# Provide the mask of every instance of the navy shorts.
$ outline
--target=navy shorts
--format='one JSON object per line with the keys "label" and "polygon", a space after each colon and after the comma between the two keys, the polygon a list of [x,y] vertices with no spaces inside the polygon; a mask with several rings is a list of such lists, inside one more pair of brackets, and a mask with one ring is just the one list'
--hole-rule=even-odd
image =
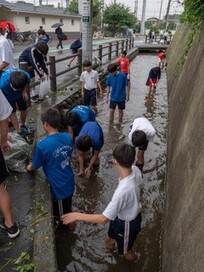
{"label": "navy shorts", "polygon": [[138,147],[140,149],[138,150],[146,151],[149,141],[147,139],[143,144]]}
{"label": "navy shorts", "polygon": [[89,106],[96,106],[97,104],[96,95],[97,89],[92,89],[90,90],[84,89],[84,105]]}
{"label": "navy shorts", "polygon": [[59,220],[61,217],[63,215],[67,213],[73,212],[72,211],[72,197],[67,198],[62,200],[59,200],[53,199],[53,213],[55,220]]}
{"label": "navy shorts", "polygon": [[27,103],[23,98],[21,99],[20,99],[14,102],[9,102],[11,106],[13,109],[12,113],[13,112],[16,112],[16,105],[17,105],[19,110],[22,111],[26,111],[27,109]]}
{"label": "navy shorts", "polygon": [[115,110],[116,108],[117,105],[119,110],[124,110],[125,108],[125,101],[116,101],[110,100],[110,103],[109,108]]}
{"label": "navy shorts", "polygon": [[117,217],[116,218],[116,219],[110,222],[108,233],[108,236],[112,239],[116,240],[117,245],[119,254],[122,255],[126,254],[128,251],[132,249],[135,240],[141,229],[141,223],[142,219],[141,214],[140,212],[135,219],[131,221],[126,221],[122,220]]}
{"label": "navy shorts", "polygon": [[0,173],[0,184],[2,184],[6,179],[9,175],[9,173],[6,166],[2,151],[1,150],[0,148],[0,170],[1,168]]}

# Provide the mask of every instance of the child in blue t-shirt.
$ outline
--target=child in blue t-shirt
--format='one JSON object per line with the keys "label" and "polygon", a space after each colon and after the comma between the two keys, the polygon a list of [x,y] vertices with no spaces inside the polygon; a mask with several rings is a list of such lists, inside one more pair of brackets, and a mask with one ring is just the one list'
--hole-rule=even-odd
{"label": "child in blue t-shirt", "polygon": [[[78,175],[78,176],[82,176],[84,174],[87,179],[90,178],[93,168],[94,165],[98,165],[99,163],[99,154],[101,149],[102,149],[104,142],[103,132],[101,127],[97,122],[91,121],[85,124],[82,128],[76,140],[76,146],[78,153],[79,165],[80,169]],[[90,149],[91,147],[92,149],[92,153],[93,155],[87,168],[84,171],[85,152],[89,151]]]}
{"label": "child in blue t-shirt", "polygon": [[[30,78],[29,74],[25,71],[17,68],[11,68],[4,71],[0,74],[0,88],[13,109],[13,111],[10,117],[13,125],[16,132],[20,133],[23,136],[30,134],[30,129],[25,125],[27,114],[27,103],[29,88]],[[19,124],[16,114],[17,106],[20,112],[20,116],[21,126]]]}
{"label": "child in blue t-shirt", "polygon": [[79,133],[84,124],[89,121],[95,121],[95,112],[90,107],[82,105],[75,105],[71,110],[66,113],[66,123],[68,126],[68,131],[74,140],[76,136],[78,136]]}
{"label": "child in blue t-shirt", "polygon": [[32,163],[27,166],[27,171],[33,171],[43,166],[43,170],[50,185],[53,201],[53,206],[54,216],[59,217],[71,210],[72,204],[72,198],[74,191],[74,174],[71,165],[71,156],[73,148],[72,140],[71,136],[67,133],[59,133],[58,128],[61,123],[61,119],[60,112],[54,108],[50,108],[43,112],[41,116],[41,120],[43,125],[43,129],[48,133],[48,136],[37,144],[35,148],[33,159]]}
{"label": "child in blue t-shirt", "polygon": [[[107,104],[110,99],[109,109],[110,108],[109,120],[112,123],[114,119],[114,115],[116,107],[117,106],[118,106],[119,114],[119,122],[121,123],[123,119],[123,111],[125,108],[125,103],[130,100],[129,99],[129,94],[128,81],[127,76],[123,73],[118,71],[118,67],[117,64],[110,64],[107,69],[110,74],[107,79],[106,82],[106,88],[107,94],[106,98],[106,102]],[[109,98],[109,94],[110,92],[110,96]]]}

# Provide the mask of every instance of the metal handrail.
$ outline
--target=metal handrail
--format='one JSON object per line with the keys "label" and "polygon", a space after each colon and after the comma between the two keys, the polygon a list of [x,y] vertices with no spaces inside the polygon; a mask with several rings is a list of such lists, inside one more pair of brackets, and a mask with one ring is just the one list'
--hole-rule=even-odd
{"label": "metal handrail", "polygon": [[[48,67],[49,65],[50,74],[49,72],[50,78],[50,89],[53,93],[57,91],[57,82],[56,78],[62,75],[75,69],[78,69],[78,75],[79,77],[82,71],[82,49],[78,49],[78,53],[64,57],[58,59],[57,60],[55,56],[49,56],[49,60],[47,63]],[[108,56],[108,61],[111,61],[113,58],[113,52],[114,54],[115,52],[114,57],[119,55],[119,51],[123,51],[125,47],[127,51],[133,47],[134,47],[134,38],[131,38],[127,39],[123,39],[111,42],[110,41],[108,45],[99,45],[99,47],[98,48],[93,50],[93,51],[97,51],[98,55],[97,57],[101,62],[102,65],[103,57]],[[76,65],[66,69],[59,72],[56,71],[56,63],[58,63],[75,57],[77,57],[77,64]],[[19,63],[19,68],[26,70],[30,69],[29,68],[26,64],[27,63]],[[30,88],[31,88],[40,84],[40,79],[35,82],[30,84]],[[108,48],[108,52],[104,53],[102,52]]]}

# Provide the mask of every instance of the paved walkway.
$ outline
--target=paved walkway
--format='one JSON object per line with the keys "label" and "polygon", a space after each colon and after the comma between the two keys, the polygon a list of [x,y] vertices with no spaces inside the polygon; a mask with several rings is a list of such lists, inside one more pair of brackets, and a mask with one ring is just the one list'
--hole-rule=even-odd
{"label": "paved walkway", "polygon": [[[75,40],[71,39],[73,40],[67,40],[62,42],[63,44],[63,50],[55,48],[58,42],[57,40],[52,40],[52,42],[50,43],[48,43],[49,48],[49,52],[48,55],[51,55],[52,52],[57,53],[55,52],[70,50],[70,47],[71,43]],[[121,40],[116,38],[106,37],[108,38],[100,39],[94,39],[93,42],[93,48],[97,47],[97,45],[110,42],[112,41]],[[14,52],[14,59],[18,59],[19,56],[23,50],[27,47],[33,45],[31,44],[29,45],[15,45]]]}

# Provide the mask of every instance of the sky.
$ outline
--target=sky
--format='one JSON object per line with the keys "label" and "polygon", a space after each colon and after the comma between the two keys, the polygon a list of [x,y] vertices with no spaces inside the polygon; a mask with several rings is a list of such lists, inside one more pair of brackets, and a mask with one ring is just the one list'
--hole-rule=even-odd
{"label": "sky", "polygon": [[[159,18],[161,4],[162,2],[162,5],[161,20],[166,14],[168,2],[170,0],[146,0],[146,14],[145,18],[147,19],[148,18],[155,17]],[[137,1],[138,3],[138,9],[137,16],[140,20],[141,19],[142,13],[143,0],[122,0],[116,0],[116,3],[121,3],[130,8],[131,11],[134,11],[135,3]],[[170,14],[180,14],[183,10],[182,5],[177,3],[179,1],[175,0],[171,0]],[[47,3],[51,4],[56,5],[59,3],[65,7],[65,0],[42,0],[43,4],[47,4]],[[24,0],[22,1],[38,5],[39,4],[39,0]],[[115,1],[113,0],[104,0],[105,5],[109,5]],[[7,0],[7,1],[11,2],[15,2],[18,0]],[[184,0],[180,0],[181,3]]]}
{"label": "sky", "polygon": [[[166,15],[167,7],[169,0],[146,0],[146,11],[145,16],[146,20],[148,18],[155,17],[159,18],[161,4],[162,2],[161,18],[162,18]],[[176,0],[171,0],[170,13],[171,14],[180,14],[183,10],[183,9],[180,3],[179,5]],[[131,11],[134,11],[135,3],[137,1],[133,0],[116,0],[116,3],[120,3],[125,5],[126,6],[130,7]],[[138,4],[138,9],[137,16],[140,20],[142,15],[143,0],[137,0]],[[106,6],[114,2],[114,0],[104,0]]]}

